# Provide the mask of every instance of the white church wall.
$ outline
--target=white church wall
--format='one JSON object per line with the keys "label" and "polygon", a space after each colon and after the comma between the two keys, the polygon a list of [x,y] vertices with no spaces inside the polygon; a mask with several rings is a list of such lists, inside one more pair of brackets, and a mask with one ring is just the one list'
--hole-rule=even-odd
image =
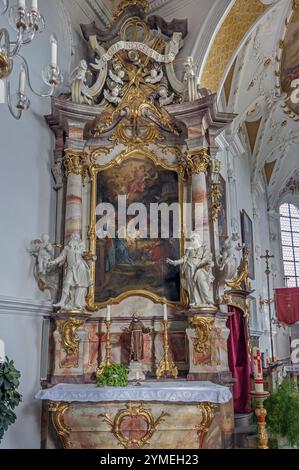
{"label": "white church wall", "polygon": [[[0,339],[4,341],[7,355],[15,361],[15,365],[21,372],[21,383],[20,390],[23,396],[22,404],[16,409],[17,421],[6,433],[0,448],[40,448],[40,408],[33,398],[39,386],[39,368],[41,348],[41,330],[42,320],[39,313],[45,309],[45,297],[37,288],[33,278],[32,263],[28,249],[30,240],[39,236],[44,232],[54,235],[55,205],[55,196],[51,173],[52,151],[52,135],[45,122],[43,116],[51,111],[50,99],[42,99],[34,96],[27,86],[26,91],[32,105],[19,122],[12,118],[5,103],[0,105],[1,161],[0,184],[0,218],[1,222],[0,241],[1,270],[0,275]],[[46,30],[35,39],[32,45],[24,47],[21,52],[28,60],[34,88],[41,91],[46,88],[41,79],[41,70],[48,64],[50,55],[49,36],[54,31],[58,39],[58,59],[66,78],[70,70],[72,41],[70,36],[68,19],[60,0],[39,0],[39,7],[46,20]],[[19,64],[16,60],[12,78],[12,89],[15,94],[18,83]],[[16,33],[8,26],[7,15],[0,18],[0,27],[8,27],[13,39]]]}

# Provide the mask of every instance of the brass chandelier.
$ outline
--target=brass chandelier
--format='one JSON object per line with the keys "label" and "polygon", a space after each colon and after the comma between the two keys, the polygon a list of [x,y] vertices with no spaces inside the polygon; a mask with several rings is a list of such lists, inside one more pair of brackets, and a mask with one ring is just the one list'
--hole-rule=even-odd
{"label": "brass chandelier", "polygon": [[[48,93],[40,93],[34,90],[31,84],[29,72],[29,67],[27,61],[20,53],[22,46],[30,44],[34,39],[37,34],[43,32],[45,28],[45,21],[38,8],[38,0],[31,0],[30,8],[26,9],[26,0],[18,0],[17,4],[11,7],[9,5],[9,0],[0,0],[0,15],[4,15],[8,12],[9,23],[17,33],[17,37],[15,41],[11,41],[8,30],[5,28],[0,29],[0,84],[5,93],[6,102],[12,115],[15,119],[20,119],[23,111],[29,108],[30,102],[25,92],[26,84],[27,83],[32,93],[40,97],[49,97],[53,95],[55,88],[61,84],[63,80],[63,75],[57,64],[57,39],[53,33],[50,38],[51,59],[49,64],[42,73],[43,82],[49,87]],[[10,77],[13,69],[15,59],[19,60],[21,64],[19,78],[19,84],[18,91],[11,97]]]}

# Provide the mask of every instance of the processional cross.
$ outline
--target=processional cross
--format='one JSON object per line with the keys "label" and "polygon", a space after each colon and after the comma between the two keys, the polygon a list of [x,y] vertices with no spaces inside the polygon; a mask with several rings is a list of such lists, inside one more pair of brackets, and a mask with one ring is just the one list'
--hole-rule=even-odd
{"label": "processional cross", "polygon": [[271,359],[273,363],[274,361],[274,348],[273,343],[272,322],[272,316],[271,305],[272,299],[271,301],[270,280],[270,276],[271,272],[270,267],[270,259],[275,258],[275,256],[270,254],[269,250],[266,250],[266,254],[259,257],[262,259],[265,259],[266,267],[265,273],[267,277],[267,284],[268,298],[267,305],[268,303],[269,319],[269,323],[270,325],[269,330],[270,334],[271,350]]}

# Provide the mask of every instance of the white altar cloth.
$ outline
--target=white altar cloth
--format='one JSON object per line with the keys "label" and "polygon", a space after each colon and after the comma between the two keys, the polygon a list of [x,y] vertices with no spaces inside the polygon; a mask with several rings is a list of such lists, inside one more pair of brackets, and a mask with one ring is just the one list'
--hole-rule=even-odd
{"label": "white altar cloth", "polygon": [[35,397],[37,399],[53,401],[70,402],[104,402],[119,401],[123,402],[130,401],[142,401],[184,403],[194,403],[209,402],[219,404],[226,403],[231,400],[232,396],[229,388],[209,382],[199,381],[188,381],[175,382],[145,382],[138,386],[130,385],[126,387],[97,387],[93,384],[58,384],[51,388],[40,390]]}

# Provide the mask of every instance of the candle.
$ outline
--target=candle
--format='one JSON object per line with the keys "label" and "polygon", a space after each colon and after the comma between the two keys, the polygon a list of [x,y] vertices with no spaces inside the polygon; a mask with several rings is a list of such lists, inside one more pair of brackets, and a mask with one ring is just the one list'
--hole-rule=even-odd
{"label": "candle", "polygon": [[107,321],[110,321],[111,317],[111,307],[109,304],[107,307],[107,319],[106,317]]}
{"label": "candle", "polygon": [[22,66],[20,71],[19,82],[19,93],[24,95],[25,93],[25,89],[26,75],[24,67]]}
{"label": "candle", "polygon": [[261,354],[259,348],[255,347],[254,349],[253,347],[253,370],[254,374],[255,390],[256,392],[260,393],[264,392],[263,373],[262,366]]}
{"label": "candle", "polygon": [[37,12],[38,10],[38,0],[31,0],[31,11]]}
{"label": "candle", "polygon": [[164,321],[167,321],[168,319],[167,305],[165,303],[163,306],[164,317]]}
{"label": "candle", "polygon": [[26,1],[24,0],[18,0],[18,8],[20,8],[25,9],[26,7]]}
{"label": "candle", "polygon": [[58,50],[57,40],[54,34],[52,34],[50,39],[51,49],[51,57],[50,66],[56,68],[57,66],[57,48]]}

